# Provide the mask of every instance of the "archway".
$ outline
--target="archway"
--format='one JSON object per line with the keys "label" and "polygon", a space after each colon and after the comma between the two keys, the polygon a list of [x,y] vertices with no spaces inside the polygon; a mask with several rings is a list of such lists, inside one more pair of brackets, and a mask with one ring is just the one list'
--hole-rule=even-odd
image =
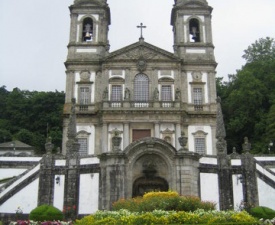
{"label": "archway", "polygon": [[168,182],[164,179],[160,177],[150,177],[152,178],[147,177],[143,176],[145,177],[138,178],[133,184],[133,196],[131,197],[143,196],[143,194],[144,194],[151,191],[168,191],[169,187]]}

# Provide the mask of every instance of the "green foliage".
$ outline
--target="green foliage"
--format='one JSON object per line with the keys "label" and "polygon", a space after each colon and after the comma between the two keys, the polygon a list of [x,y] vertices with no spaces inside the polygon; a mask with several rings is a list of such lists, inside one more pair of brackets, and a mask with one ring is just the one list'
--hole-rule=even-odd
{"label": "green foliage", "polygon": [[47,135],[51,135],[53,143],[56,147],[60,147],[62,142],[62,112],[65,96],[64,92],[47,92],[27,91],[14,88],[11,92],[7,91],[5,86],[0,87],[0,96],[1,100],[0,105],[0,142],[8,141],[11,139],[10,134],[15,139],[19,140],[35,147],[38,153],[43,153],[44,149],[44,146]]}
{"label": "green foliage", "polygon": [[248,62],[250,62],[262,60],[267,60],[274,59],[275,57],[275,42],[273,38],[267,37],[265,38],[261,38],[251,45],[244,51],[245,53],[243,56],[244,59]]}
{"label": "green foliage", "polygon": [[124,209],[117,211],[98,211],[94,214],[85,217],[80,220],[76,220],[75,225],[103,225],[107,224],[112,225],[140,225],[163,224],[230,224],[228,223],[236,224],[240,224],[244,223],[249,224],[256,224],[257,220],[244,211],[240,212],[232,211],[211,211],[197,210],[193,212],[175,211],[171,211],[155,210],[151,212],[134,213]]}
{"label": "green foliage", "polygon": [[141,197],[134,198],[128,199],[121,199],[114,203],[113,204],[113,210],[117,210],[126,209],[132,212],[150,212],[156,210],[165,210],[186,211],[194,211],[198,209],[211,210],[215,209],[215,203],[210,202],[206,201],[201,201],[198,197],[192,196],[180,196],[175,192],[150,192]]}
{"label": "green foliage", "polygon": [[250,209],[249,213],[253,216],[260,219],[262,218],[263,219],[271,219],[275,218],[275,210],[272,209],[267,207],[261,206],[257,206],[259,207],[255,207],[251,209]]}
{"label": "green foliage", "polygon": [[29,218],[30,220],[39,221],[47,221],[62,220],[63,218],[63,213],[58,209],[52,206],[46,205],[42,205],[37,207],[30,212]]}
{"label": "green foliage", "polygon": [[218,78],[216,82],[218,95],[222,100],[222,108],[223,112],[227,137],[228,152],[232,151],[233,147],[236,147],[238,152],[241,152],[244,137],[248,137],[252,145],[252,153],[267,153],[268,144],[271,140],[274,141],[275,129],[275,122],[274,118],[275,114],[275,107],[271,107],[275,104],[275,49],[274,40],[270,38],[261,39],[250,46],[245,50],[247,62],[245,66],[234,75],[229,75],[229,82],[222,82],[222,78]]}

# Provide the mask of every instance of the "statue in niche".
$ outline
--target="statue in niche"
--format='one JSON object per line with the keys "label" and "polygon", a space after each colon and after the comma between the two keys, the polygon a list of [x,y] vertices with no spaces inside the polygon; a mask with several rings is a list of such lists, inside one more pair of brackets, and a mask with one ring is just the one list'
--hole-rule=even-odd
{"label": "statue in niche", "polygon": [[180,100],[181,96],[181,92],[180,92],[179,88],[177,88],[175,94],[175,100]]}
{"label": "statue in niche", "polygon": [[124,99],[127,100],[131,99],[130,98],[130,91],[127,87],[125,90],[125,95]]}
{"label": "statue in niche", "polygon": [[106,87],[103,93],[103,100],[108,100],[108,88]]}
{"label": "statue in niche", "polygon": [[157,100],[158,102],[159,98],[159,93],[158,88],[155,88],[154,93],[154,97],[153,95],[154,100]]}

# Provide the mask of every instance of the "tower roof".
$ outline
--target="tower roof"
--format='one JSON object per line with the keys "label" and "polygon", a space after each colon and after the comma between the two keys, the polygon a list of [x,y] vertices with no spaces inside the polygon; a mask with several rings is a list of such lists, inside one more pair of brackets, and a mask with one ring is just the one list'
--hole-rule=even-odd
{"label": "tower roof", "polygon": [[205,0],[175,0],[175,5],[177,6],[184,5],[190,3],[194,3],[208,5],[208,2]]}
{"label": "tower roof", "polygon": [[90,4],[103,5],[107,5],[107,0],[74,0],[74,5],[79,5]]}

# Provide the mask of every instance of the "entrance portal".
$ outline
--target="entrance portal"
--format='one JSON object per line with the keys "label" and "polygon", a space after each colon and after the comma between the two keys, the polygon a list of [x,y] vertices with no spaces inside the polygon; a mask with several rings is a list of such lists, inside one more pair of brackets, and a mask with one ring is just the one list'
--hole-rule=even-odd
{"label": "entrance portal", "polygon": [[150,177],[152,178],[145,177],[141,177],[136,180],[133,185],[133,197],[142,196],[146,193],[152,191],[168,191],[169,187],[167,182],[165,179],[158,177]]}

